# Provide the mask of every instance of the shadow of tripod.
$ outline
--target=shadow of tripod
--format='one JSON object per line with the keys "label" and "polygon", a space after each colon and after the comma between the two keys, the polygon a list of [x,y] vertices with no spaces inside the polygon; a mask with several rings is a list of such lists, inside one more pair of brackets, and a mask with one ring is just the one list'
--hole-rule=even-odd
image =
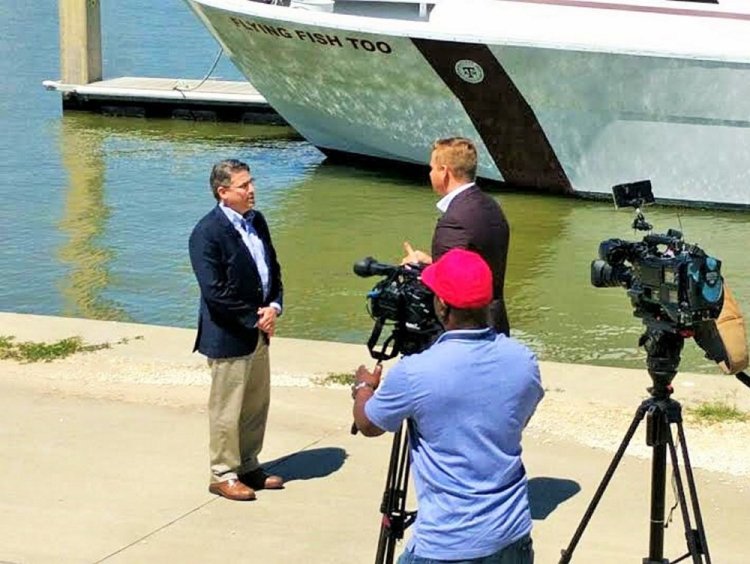
{"label": "shadow of tripod", "polygon": [[[677,563],[691,556],[693,564],[711,563],[704,527],[682,422],[681,404],[670,397],[673,391],[671,383],[677,372],[685,335],[649,328],[640,338],[639,345],[644,347],[647,353],[647,366],[654,385],[647,390],[652,395],[639,406],[631,423],[568,546],[562,550],[559,564],[570,563],[574,551],[583,533],[621,460],[628,445],[641,421],[646,418],[646,444],[652,448],[650,531],[648,556],[642,559],[643,564],[669,564],[670,560],[663,558],[665,518],[666,456],[669,450],[678,501],[682,515],[688,552],[671,562]],[[696,523],[693,528],[679,464],[677,450],[672,433],[672,424],[676,427],[690,498],[690,505]]]}

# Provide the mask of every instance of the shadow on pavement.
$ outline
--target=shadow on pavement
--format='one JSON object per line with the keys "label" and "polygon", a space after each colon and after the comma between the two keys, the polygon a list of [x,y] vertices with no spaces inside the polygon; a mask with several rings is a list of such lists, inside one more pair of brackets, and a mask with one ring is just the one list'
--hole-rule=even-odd
{"label": "shadow on pavement", "polygon": [[347,457],[346,451],[341,448],[327,447],[301,451],[267,463],[262,466],[268,471],[280,475],[287,482],[295,480],[305,480],[325,477],[340,469]]}
{"label": "shadow on pavement", "polygon": [[581,488],[579,484],[573,480],[545,477],[535,477],[528,480],[529,500],[532,520],[543,520],[553,512],[559,504],[568,499],[579,492]]}

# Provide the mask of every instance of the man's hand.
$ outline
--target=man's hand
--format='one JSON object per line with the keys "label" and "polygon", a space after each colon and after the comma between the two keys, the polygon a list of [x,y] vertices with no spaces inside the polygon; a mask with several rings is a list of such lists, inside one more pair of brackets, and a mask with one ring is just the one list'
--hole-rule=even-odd
{"label": "man's hand", "polygon": [[258,321],[258,328],[269,336],[273,336],[275,332],[276,319],[278,314],[277,310],[273,307],[269,306],[270,307],[263,307],[258,309],[259,320]]}
{"label": "man's hand", "polygon": [[371,387],[373,391],[379,386],[382,373],[382,364],[378,363],[371,373],[363,364],[359,366],[355,374],[355,386],[358,384],[363,382],[367,385]]}
{"label": "man's hand", "polygon": [[432,264],[432,257],[422,251],[414,249],[408,241],[404,241],[403,245],[406,256],[401,261],[401,265],[420,263],[425,264]]}
{"label": "man's hand", "polygon": [[371,399],[375,389],[379,386],[382,372],[382,364],[378,363],[371,373],[364,365],[360,365],[355,374],[355,383],[353,386],[353,397],[354,401],[353,410],[353,415],[356,427],[366,436],[371,437],[380,435],[385,432],[370,421],[367,416],[364,409],[365,404]]}

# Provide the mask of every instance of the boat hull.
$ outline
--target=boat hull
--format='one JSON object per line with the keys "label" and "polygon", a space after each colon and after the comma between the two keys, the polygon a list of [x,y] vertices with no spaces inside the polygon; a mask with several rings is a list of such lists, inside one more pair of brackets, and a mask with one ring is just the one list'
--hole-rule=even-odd
{"label": "boat hull", "polygon": [[439,137],[462,135],[477,140],[480,155],[479,176],[525,188],[563,193],[608,194],[613,184],[651,178],[658,199],[738,208],[750,205],[750,62],[709,60],[693,57],[645,54],[468,40],[385,29],[376,34],[378,19],[315,14],[313,24],[300,20],[299,10],[247,2],[242,9],[190,1],[191,5],[240,69],[280,115],[306,139],[323,150],[421,164],[428,162],[431,143]]}

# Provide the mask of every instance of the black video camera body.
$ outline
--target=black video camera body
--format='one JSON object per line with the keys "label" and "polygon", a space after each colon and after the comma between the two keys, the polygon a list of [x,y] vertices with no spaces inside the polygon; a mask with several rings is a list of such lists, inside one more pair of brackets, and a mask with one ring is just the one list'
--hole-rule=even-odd
{"label": "black video camera body", "polygon": [[[699,246],[685,243],[680,231],[669,229],[666,234],[648,234],[639,242],[631,242],[618,239],[609,239],[601,242],[599,248],[599,259],[591,262],[591,283],[597,287],[622,286],[626,288],[634,309],[634,315],[643,319],[643,323],[651,328],[669,331],[674,333],[695,329],[699,323],[719,317],[723,303],[723,280],[721,274],[721,261],[708,255]],[[612,191],[616,208],[630,206],[635,209],[637,215],[632,225],[635,230],[649,231],[653,228],[645,219],[639,207],[655,201],[649,180],[613,186]]]}
{"label": "black video camera body", "polygon": [[[423,265],[394,266],[380,263],[370,256],[354,264],[354,273],[361,277],[384,276],[368,293],[368,312],[377,321],[367,344],[372,357],[378,360],[386,360],[400,354],[408,355],[421,352],[430,346],[434,340],[443,330],[435,315],[433,301],[434,295],[419,279]],[[393,332],[386,340],[380,351],[376,350],[382,327],[387,324],[393,324]]]}
{"label": "black video camera body", "polygon": [[643,319],[645,325],[674,332],[692,329],[699,323],[719,317],[723,303],[723,285],[721,273],[721,261],[708,255],[698,246],[685,243],[679,231],[671,229],[665,234],[650,234],[645,236],[641,242],[631,242],[618,239],[608,239],[599,244],[599,259],[591,262],[591,283],[597,287],[622,286],[626,288],[634,309],[634,315]]}

